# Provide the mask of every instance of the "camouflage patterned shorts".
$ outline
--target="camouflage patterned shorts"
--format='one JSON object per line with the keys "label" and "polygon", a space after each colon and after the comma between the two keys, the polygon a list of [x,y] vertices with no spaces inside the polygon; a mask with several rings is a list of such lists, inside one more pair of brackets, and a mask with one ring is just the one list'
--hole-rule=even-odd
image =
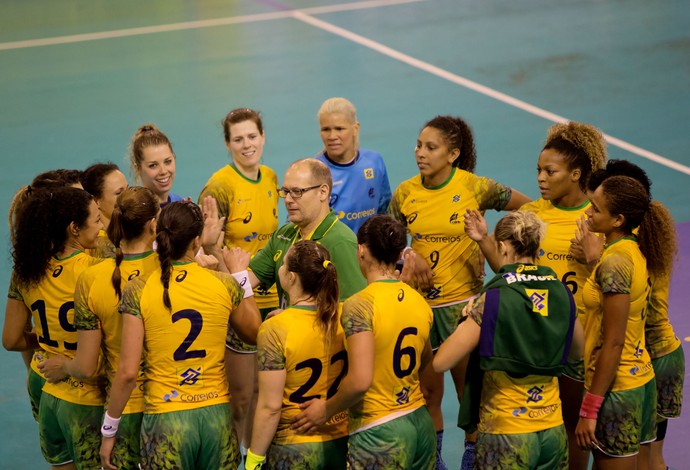
{"label": "camouflage patterned shorts", "polygon": [[112,462],[117,468],[130,469],[136,469],[141,462],[140,451],[140,443],[141,425],[143,417],[143,412],[138,413],[122,414],[112,454]]}
{"label": "camouflage patterned shorts", "polygon": [[28,393],[30,401],[32,414],[37,423],[39,420],[39,408],[43,385],[45,384],[45,379],[32,369],[29,370],[27,385]]}
{"label": "camouflage patterned shorts", "polygon": [[351,469],[361,469],[365,468],[431,470],[435,468],[436,434],[431,417],[425,405],[413,412],[351,435],[349,440],[348,463]]}
{"label": "camouflage patterned shorts", "polygon": [[78,468],[100,468],[100,458],[99,454],[101,442],[100,430],[103,413],[103,406],[91,406],[74,404],[57,398],[47,393],[42,393],[39,409],[39,430],[41,450],[47,462],[52,465],[59,465],[73,461]]}
{"label": "camouflage patterned shorts", "polygon": [[477,468],[505,469],[522,468],[568,469],[568,448],[567,437],[564,425],[556,427],[532,433],[512,434],[493,434],[479,433],[477,442],[475,464]]}
{"label": "camouflage patterned shorts", "polygon": [[680,417],[683,398],[683,390],[685,366],[684,353],[681,345],[676,350],[664,356],[652,360],[652,364],[654,369],[657,385],[657,413],[660,418],[676,418]]}
{"label": "camouflage patterned shorts", "polygon": [[598,449],[608,456],[621,457],[636,455],[639,451],[641,444],[654,441],[656,437],[656,381],[653,379],[646,384],[640,387],[628,390],[607,393],[600,409],[596,425],[595,436],[599,444]]}
{"label": "camouflage patterned shorts", "polygon": [[144,414],[141,430],[141,447],[142,469],[178,468],[182,469],[205,468],[223,470],[236,470],[240,462],[239,444],[234,429],[230,424],[232,420],[231,405],[227,403],[186,410],[157,414]]}
{"label": "camouflage patterned shorts", "polygon": [[309,468],[313,469],[326,468],[334,470],[346,470],[346,460],[348,444],[348,436],[338,439],[322,442],[307,443],[284,445],[271,445],[268,451],[266,467],[272,469],[286,469]]}

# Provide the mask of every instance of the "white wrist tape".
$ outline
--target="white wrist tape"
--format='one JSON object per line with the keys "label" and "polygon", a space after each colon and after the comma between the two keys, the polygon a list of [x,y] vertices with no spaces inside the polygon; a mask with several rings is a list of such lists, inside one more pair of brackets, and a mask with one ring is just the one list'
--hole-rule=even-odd
{"label": "white wrist tape", "polygon": [[248,272],[249,271],[245,270],[240,272],[230,274],[237,280],[237,281],[244,290],[244,298],[246,298],[254,295],[250,280],[249,279]]}
{"label": "white wrist tape", "polygon": [[117,432],[119,426],[120,418],[115,419],[110,416],[106,411],[104,415],[104,419],[103,424],[101,428],[101,432],[102,436],[109,438],[115,436]]}

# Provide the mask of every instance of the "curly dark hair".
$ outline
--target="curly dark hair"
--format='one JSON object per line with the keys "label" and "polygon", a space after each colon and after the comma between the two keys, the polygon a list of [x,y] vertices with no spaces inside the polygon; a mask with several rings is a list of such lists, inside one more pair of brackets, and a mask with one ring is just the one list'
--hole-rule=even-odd
{"label": "curly dark hair", "polygon": [[77,184],[81,184],[80,180],[82,172],[80,170],[64,169],[57,169],[44,172],[34,177],[30,185],[23,187],[16,192],[10,204],[10,208],[8,214],[8,222],[11,240],[13,243],[16,235],[16,221],[23,204],[29,197],[32,191],[41,189],[70,186]]}
{"label": "curly dark hair", "polygon": [[606,142],[602,133],[596,127],[586,124],[572,121],[567,123],[559,123],[550,127],[547,132],[547,140],[542,150],[553,149],[563,156],[570,170],[580,169],[581,175],[578,182],[583,193],[587,188],[587,183],[592,173],[603,168],[607,160]]}
{"label": "curly dark hair", "polygon": [[625,218],[622,230],[627,234],[632,234],[634,229],[638,227],[638,242],[641,252],[646,258],[648,271],[656,277],[670,274],[673,262],[677,252],[677,240],[674,221],[669,211],[660,202],[652,201],[643,184],[633,178],[626,176],[612,176],[605,179],[600,185],[609,212],[614,215],[621,215]]}
{"label": "curly dark hair", "polygon": [[13,242],[12,254],[16,279],[21,286],[28,287],[37,285],[45,276],[52,257],[63,250],[68,239],[68,227],[73,223],[78,228],[82,228],[87,222],[93,197],[85,190],[69,187],[52,188],[32,191],[17,217],[15,238]]}
{"label": "curly dark hair", "polygon": [[457,148],[459,151],[459,157],[453,161],[453,166],[472,173],[474,172],[476,165],[476,151],[472,131],[469,125],[462,118],[445,115],[439,115],[427,122],[424,127],[431,127],[439,130],[442,134],[444,139],[450,150]]}
{"label": "curly dark hair", "polygon": [[645,170],[633,163],[622,159],[612,159],[607,162],[605,169],[601,169],[596,171],[592,174],[588,183],[588,190],[593,192],[606,178],[613,176],[628,176],[640,182],[651,197],[651,189],[652,183]]}

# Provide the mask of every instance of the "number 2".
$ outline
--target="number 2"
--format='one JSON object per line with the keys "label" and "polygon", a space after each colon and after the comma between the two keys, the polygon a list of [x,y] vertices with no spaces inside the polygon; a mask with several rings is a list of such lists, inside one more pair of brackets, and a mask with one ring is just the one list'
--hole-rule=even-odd
{"label": "number 2", "polygon": [[201,332],[203,324],[203,318],[199,311],[189,309],[185,309],[177,312],[172,315],[173,324],[180,320],[185,319],[190,320],[190,331],[187,336],[175,351],[173,357],[175,361],[181,361],[194,358],[202,358],[206,357],[206,349],[194,350],[189,350],[192,344],[197,338]]}

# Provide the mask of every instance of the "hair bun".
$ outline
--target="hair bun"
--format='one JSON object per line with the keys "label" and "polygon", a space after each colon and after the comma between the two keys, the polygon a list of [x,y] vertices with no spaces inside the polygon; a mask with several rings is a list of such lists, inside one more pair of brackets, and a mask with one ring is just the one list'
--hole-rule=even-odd
{"label": "hair bun", "polygon": [[146,124],[142,126],[141,126],[139,130],[138,134],[152,133],[156,131],[156,127],[154,125],[150,124]]}

